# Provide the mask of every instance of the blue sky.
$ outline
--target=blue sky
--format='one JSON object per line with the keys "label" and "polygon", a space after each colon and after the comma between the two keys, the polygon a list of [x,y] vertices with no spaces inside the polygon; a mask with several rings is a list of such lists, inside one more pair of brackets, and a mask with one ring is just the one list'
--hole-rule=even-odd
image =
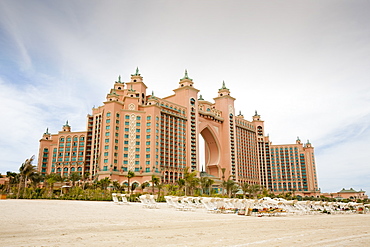
{"label": "blue sky", "polygon": [[150,93],[163,97],[170,95],[186,69],[205,100],[212,101],[224,80],[236,102],[236,109],[250,120],[256,109],[265,121],[265,128],[273,144],[294,143],[298,135],[305,142],[308,138],[315,148],[319,185],[323,192],[334,192],[344,188],[363,189],[370,193],[370,127],[370,83],[369,79],[370,57],[370,3],[366,1],[219,1],[215,0],[191,1],[42,1],[2,0],[0,4],[0,98],[2,120],[0,124],[0,171],[3,175],[8,170],[16,171],[25,159],[38,152],[38,142],[47,126],[52,133],[59,131],[67,119],[74,130],[85,130],[87,116],[93,106],[100,105],[119,74],[125,82],[138,66]]}

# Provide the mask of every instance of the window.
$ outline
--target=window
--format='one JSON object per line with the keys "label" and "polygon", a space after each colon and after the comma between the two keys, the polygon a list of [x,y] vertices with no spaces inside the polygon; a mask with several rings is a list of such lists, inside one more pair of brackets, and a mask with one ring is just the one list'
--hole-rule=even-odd
{"label": "window", "polygon": [[104,156],[108,156],[108,152],[104,152]]}
{"label": "window", "polygon": [[108,119],[107,118],[106,123],[110,123],[110,119]]}
{"label": "window", "polygon": [[106,136],[110,136],[110,132],[106,132],[105,135]]}
{"label": "window", "polygon": [[130,116],[129,115],[125,115],[125,119],[130,119]]}
{"label": "window", "polygon": [[147,116],[147,120],[151,120],[151,116]]}
{"label": "window", "polygon": [[107,145],[103,148],[105,149],[109,149],[109,146]]}
{"label": "window", "polygon": [[141,120],[141,117],[139,116],[137,116],[137,120]]}
{"label": "window", "polygon": [[137,121],[136,126],[140,126],[141,125],[139,121],[138,123]]}
{"label": "window", "polygon": [[106,130],[109,130],[110,128],[109,124],[107,127],[106,125]]}
{"label": "window", "polygon": [[105,139],[105,143],[108,143],[109,141],[109,139]]}
{"label": "window", "polygon": [[128,147],[124,147],[124,151],[128,151]]}
{"label": "window", "polygon": [[104,163],[108,163],[108,159],[104,159]]}
{"label": "window", "polygon": [[135,150],[136,152],[140,152],[140,148],[136,148]]}
{"label": "window", "polygon": [[111,115],[111,113],[109,112],[105,115],[108,117],[112,116]]}

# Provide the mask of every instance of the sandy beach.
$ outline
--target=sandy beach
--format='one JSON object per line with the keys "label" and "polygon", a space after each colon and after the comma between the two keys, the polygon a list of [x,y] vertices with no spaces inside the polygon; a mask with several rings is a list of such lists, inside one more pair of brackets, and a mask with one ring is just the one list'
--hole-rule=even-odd
{"label": "sandy beach", "polygon": [[240,216],[233,214],[210,214],[201,209],[194,212],[177,211],[172,208],[168,208],[166,204],[161,204],[159,209],[145,209],[138,203],[133,203],[129,205],[119,205],[109,202],[69,201],[47,200],[0,200],[0,246],[116,246],[120,245],[129,246],[369,246],[370,240],[370,214],[362,215],[355,214],[347,215],[319,215],[297,216],[261,217]]}

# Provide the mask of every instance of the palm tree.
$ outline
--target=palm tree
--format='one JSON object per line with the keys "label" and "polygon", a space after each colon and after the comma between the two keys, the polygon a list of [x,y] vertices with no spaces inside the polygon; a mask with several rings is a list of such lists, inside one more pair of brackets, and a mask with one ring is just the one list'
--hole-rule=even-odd
{"label": "palm tree", "polygon": [[131,187],[130,184],[130,179],[135,176],[135,173],[132,171],[128,171],[128,174],[126,176],[128,179],[128,193],[131,194],[130,187]]}
{"label": "palm tree", "polygon": [[81,179],[81,176],[79,172],[72,172],[69,176],[69,180],[72,181],[72,187],[76,186],[75,185],[75,182]]}
{"label": "palm tree", "polygon": [[18,188],[17,198],[18,200],[21,188],[21,183],[23,179],[24,182],[24,188],[28,187],[27,186],[28,179],[31,174],[37,171],[36,168],[36,166],[32,165],[32,163],[35,158],[34,154],[30,159],[26,159],[26,160],[21,166],[19,169],[20,173],[20,180]]}
{"label": "palm tree", "polygon": [[143,192],[145,188],[150,186],[150,183],[149,182],[145,182],[141,184],[141,186],[142,192]]}
{"label": "palm tree", "polygon": [[152,184],[152,194],[154,194],[154,187],[159,184],[160,181],[159,178],[154,175],[152,175],[152,178],[149,182],[153,183]]}
{"label": "palm tree", "polygon": [[251,197],[254,198],[256,197],[258,192],[260,191],[262,187],[258,184],[252,184],[254,185],[250,185],[248,189],[249,194],[253,196]]}
{"label": "palm tree", "polygon": [[18,173],[14,172],[12,172],[8,171],[6,177],[10,178],[9,179],[9,181],[7,191],[10,192],[11,188],[19,183],[20,183],[20,175]]}
{"label": "palm tree", "polygon": [[238,192],[240,188],[238,184],[237,183],[233,183],[235,184],[230,188],[230,192],[233,198],[234,197],[235,197],[237,192]]}
{"label": "palm tree", "polygon": [[118,181],[116,180],[115,180],[112,182],[113,190],[120,191],[121,192],[122,191],[122,187]]}
{"label": "palm tree", "polygon": [[90,178],[90,173],[88,172],[84,172],[83,177],[82,175],[83,185],[83,191],[85,188],[86,181]]}
{"label": "palm tree", "polygon": [[98,181],[98,183],[101,187],[101,189],[106,190],[109,185],[110,185],[111,181],[112,180],[108,177],[106,177]]}
{"label": "palm tree", "polygon": [[[176,182],[178,185],[179,191],[183,192],[184,186],[185,188],[185,180],[181,178]],[[182,196],[182,193],[181,194]]]}
{"label": "palm tree", "polygon": [[186,197],[188,191],[190,195],[191,193],[192,195],[193,189],[194,189],[198,186],[199,182],[199,180],[196,176],[196,172],[195,171],[190,173],[189,174],[188,170],[185,170],[184,174],[185,186],[185,195]]}
{"label": "palm tree", "polygon": [[167,194],[174,195],[175,195],[176,191],[178,187],[179,186],[177,186],[174,184],[167,184],[165,185],[167,192]]}
{"label": "palm tree", "polygon": [[223,182],[222,185],[225,190],[226,190],[226,195],[227,193],[228,197],[231,197],[231,195],[233,187],[235,187],[235,185],[237,185],[235,181],[229,178],[228,180]]}
{"label": "palm tree", "polygon": [[54,173],[49,173],[51,174],[46,175],[45,180],[50,187],[50,196],[52,195],[54,186],[55,183],[63,180],[63,179],[59,173],[58,174]]}
{"label": "palm tree", "polygon": [[210,188],[211,186],[214,182],[215,181],[207,177],[201,177],[199,180],[200,185],[201,189],[201,193],[202,195],[205,191],[209,196],[210,192]]}
{"label": "palm tree", "polygon": [[164,184],[160,183],[158,183],[157,182],[156,187],[158,190],[158,198],[159,198],[161,194],[161,190],[164,188]]}
{"label": "palm tree", "polygon": [[31,174],[29,178],[31,181],[32,186],[35,188],[36,188],[43,179],[44,178],[42,174],[38,172],[34,172],[36,173]]}
{"label": "palm tree", "polygon": [[240,183],[240,187],[243,192],[243,199],[245,199],[246,195],[246,194],[249,190],[250,184],[246,182],[242,182],[244,183]]}

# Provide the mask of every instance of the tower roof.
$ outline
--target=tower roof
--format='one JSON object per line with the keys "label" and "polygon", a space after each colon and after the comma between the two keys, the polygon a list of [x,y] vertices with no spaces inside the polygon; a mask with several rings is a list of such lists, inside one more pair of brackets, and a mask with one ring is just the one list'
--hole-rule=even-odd
{"label": "tower roof", "polygon": [[137,67],[134,75],[133,73],[131,76],[140,76],[138,67]]}
{"label": "tower roof", "polygon": [[184,77],[180,79],[180,81],[183,80],[187,80],[185,79],[192,81],[191,77],[190,79],[188,75],[187,69],[185,69],[185,73]]}
{"label": "tower roof", "polygon": [[218,90],[228,90],[230,89],[226,88],[225,83],[223,80],[222,87]]}

